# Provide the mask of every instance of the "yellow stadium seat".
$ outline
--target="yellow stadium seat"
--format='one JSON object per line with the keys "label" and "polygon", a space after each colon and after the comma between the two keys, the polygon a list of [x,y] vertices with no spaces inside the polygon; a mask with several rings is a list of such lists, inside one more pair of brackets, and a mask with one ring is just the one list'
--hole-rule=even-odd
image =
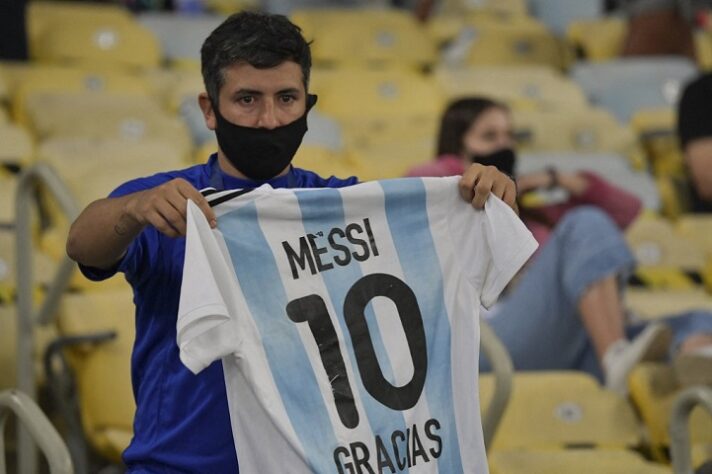
{"label": "yellow stadium seat", "polygon": [[37,61],[64,64],[82,64],[94,67],[109,66],[132,68],[158,67],[161,59],[161,54],[159,42],[148,29],[137,24],[127,23],[106,24],[90,22],[81,23],[51,24],[38,36],[36,47],[36,57]]}
{"label": "yellow stadium seat", "polygon": [[28,2],[27,9],[27,20],[28,40],[31,51],[35,49],[38,39],[47,28],[57,24],[64,25],[72,25],[78,23],[107,24],[129,24],[134,21],[130,11],[118,4],[64,1],[39,1]]}
{"label": "yellow stadium seat", "polygon": [[614,17],[604,17],[606,18],[578,20],[569,24],[566,35],[567,39],[581,57],[589,61],[604,61],[618,56],[622,49],[627,29],[626,21],[622,18]]}
{"label": "yellow stadium seat", "polygon": [[342,122],[346,128],[347,124],[379,123],[384,124],[396,120],[424,121],[429,123],[435,121],[442,111],[444,103],[437,85],[426,77],[409,71],[399,70],[371,71],[373,70],[353,69],[342,69],[334,73],[320,85],[319,111]]}
{"label": "yellow stadium seat", "polygon": [[8,99],[9,95],[9,85],[5,75],[4,68],[0,63],[0,103],[4,103]]}
{"label": "yellow stadium seat", "polygon": [[134,338],[134,308],[131,289],[124,283],[124,289],[95,291],[65,295],[60,305],[58,317],[58,325],[61,336],[86,336],[115,331],[116,337],[99,343],[73,346],[69,350],[69,358],[76,382],[82,424],[85,436],[97,451],[114,462],[120,462],[121,454],[131,440],[133,416],[135,408],[131,386],[130,369],[131,350]]}
{"label": "yellow stadium seat", "polygon": [[158,172],[185,167],[189,162],[189,150],[185,150],[169,141],[158,139],[147,139],[137,142],[133,141],[112,139],[56,138],[45,141],[38,149],[38,161],[50,164],[64,180],[81,208],[93,200],[104,197],[118,185],[135,177],[150,175]]}
{"label": "yellow stadium seat", "polygon": [[[634,369],[629,377],[628,383],[631,399],[647,428],[652,452],[655,458],[661,461],[668,461],[666,450],[670,443],[670,438],[668,429],[672,404],[680,389],[674,370],[670,365],[657,363],[643,363]],[[692,412],[689,426],[692,448],[693,464],[699,466],[704,460],[709,460],[712,453],[712,414],[707,412],[701,407],[697,407]]]}
{"label": "yellow stadium seat", "polygon": [[172,141],[182,149],[189,150],[192,146],[189,132],[184,122],[178,118],[167,115],[156,101],[149,98],[137,97],[127,97],[89,93],[61,93],[28,97],[27,106],[30,121],[36,136],[41,140],[56,137],[112,138],[132,141],[140,141],[149,138],[154,138]]}
{"label": "yellow stadium seat", "polygon": [[404,176],[410,168],[432,159],[434,152],[434,146],[431,139],[424,137],[419,139],[392,141],[385,140],[360,146],[349,147],[349,152],[358,166],[359,173],[358,177],[363,181],[379,179],[396,178]]}
{"label": "yellow stadium seat", "polygon": [[444,0],[439,6],[438,15],[484,14],[502,18],[519,17],[526,17],[528,14],[527,0],[479,0],[475,1],[459,0]]}
{"label": "yellow stadium seat", "polygon": [[651,320],[683,312],[697,310],[705,310],[712,311],[712,295],[699,288],[691,288],[680,290],[631,288],[626,289],[625,296],[625,306],[639,318]]}
{"label": "yellow stadium seat", "polygon": [[261,3],[256,0],[205,0],[205,5],[208,10],[225,15],[229,15],[245,9],[258,9]]}
{"label": "yellow stadium seat", "polygon": [[560,41],[542,24],[532,19],[520,19],[509,22],[494,21],[474,16],[468,19],[460,29],[457,35],[443,53],[441,59],[443,63],[451,67],[495,65],[544,65],[561,70],[567,65],[568,57],[564,44]]}
{"label": "yellow stadium seat", "polygon": [[566,151],[589,152],[613,152],[629,156],[637,150],[637,141],[635,135],[631,129],[618,123],[610,113],[602,109],[592,107],[590,108],[571,110],[566,113],[529,110],[513,110],[513,119],[518,140],[523,151]]}
{"label": "yellow stadium seat", "polygon": [[497,451],[488,456],[491,474],[551,474],[555,473],[598,474],[671,474],[671,470],[666,466],[646,461],[638,454],[630,451],[607,451],[603,453],[594,449],[571,449],[567,450],[533,452],[529,451],[517,451],[505,452]]}
{"label": "yellow stadium seat", "polygon": [[[641,432],[633,411],[624,398],[603,389],[593,377],[582,372],[524,372],[515,374],[513,380],[512,397],[494,438],[491,448],[494,452],[518,450],[552,450],[581,447],[620,450],[637,447],[641,441]],[[484,404],[492,397],[493,380],[491,375],[481,375],[480,380],[480,398]]]}
{"label": "yellow stadium seat", "polygon": [[[16,287],[16,268],[15,235],[11,228],[0,228],[0,294],[5,295],[0,297],[3,301],[9,295],[14,295]],[[43,286],[49,284],[56,268],[56,263],[48,253],[35,250],[33,256],[33,274],[39,285]]]}
{"label": "yellow stadium seat", "polygon": [[0,147],[0,164],[20,166],[29,164],[32,161],[34,153],[34,144],[29,132],[22,127],[9,123],[0,126],[0,143],[3,143]]}
{"label": "yellow stadium seat", "polygon": [[453,100],[460,97],[480,95],[496,99],[518,109],[533,109],[570,112],[570,110],[588,107],[587,99],[577,84],[547,66],[534,65],[532,66],[487,66],[455,69],[440,67],[435,72],[434,77],[448,99]]}
{"label": "yellow stadium seat", "polygon": [[15,196],[17,181],[17,176],[9,173],[4,173],[0,172],[0,227],[9,225],[15,221]]}
{"label": "yellow stadium seat", "polygon": [[699,30],[694,33],[694,37],[695,53],[698,65],[703,70],[708,70],[712,69],[712,31],[708,29],[704,30]]}
{"label": "yellow stadium seat", "polygon": [[631,125],[636,132],[641,136],[666,134],[671,134],[676,132],[676,111],[671,107],[651,107],[638,110],[631,116]]}
{"label": "yellow stadium seat", "polygon": [[293,162],[295,166],[313,171],[324,177],[333,176],[344,178],[352,176],[360,177],[363,169],[344,152],[336,152],[323,147],[312,145],[302,145],[298,150]]}
{"label": "yellow stadium seat", "polygon": [[[17,383],[17,308],[14,303],[7,301],[0,301],[0,390],[16,387]],[[34,374],[38,384],[45,384],[44,372],[42,368],[44,351],[50,342],[57,337],[56,327],[52,324],[44,326],[36,325],[33,332],[35,353],[33,354]]]}
{"label": "yellow stadium seat", "polygon": [[704,253],[695,243],[676,231],[671,223],[662,218],[649,214],[644,214],[635,221],[627,230],[625,234],[626,239],[634,253],[641,268],[672,268],[690,271],[701,269],[705,262]]}
{"label": "yellow stadium seat", "polygon": [[402,10],[392,9],[308,9],[294,11],[291,16],[293,21],[303,29],[306,39],[314,41],[312,45],[312,57],[315,65],[339,65],[350,64],[380,66],[392,64],[400,64],[423,67],[433,64],[436,60],[436,48],[422,25],[411,15]]}
{"label": "yellow stadium seat", "polygon": [[712,258],[712,216],[704,214],[686,214],[681,216],[676,222],[675,228],[678,234],[696,243],[702,250],[705,254],[706,261]]}
{"label": "yellow stadium seat", "polygon": [[151,88],[142,78],[123,72],[106,70],[101,68],[95,69],[71,68],[59,66],[43,66],[19,67],[11,69],[11,91],[12,109],[14,120],[24,125],[28,125],[27,108],[27,101],[34,96],[48,96],[56,93],[83,92],[90,92],[98,94],[109,94],[121,96],[137,96],[147,98],[151,96]]}

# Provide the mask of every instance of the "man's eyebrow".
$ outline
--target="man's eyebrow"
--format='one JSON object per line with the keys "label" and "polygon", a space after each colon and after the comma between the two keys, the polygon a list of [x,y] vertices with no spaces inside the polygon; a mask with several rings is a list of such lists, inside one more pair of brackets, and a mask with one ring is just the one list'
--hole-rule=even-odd
{"label": "man's eyebrow", "polygon": [[[248,95],[261,96],[265,94],[264,91],[256,90],[255,89],[241,88],[233,93],[234,96],[243,95]],[[300,89],[293,87],[282,89],[277,92],[277,94],[296,94],[300,93]]]}

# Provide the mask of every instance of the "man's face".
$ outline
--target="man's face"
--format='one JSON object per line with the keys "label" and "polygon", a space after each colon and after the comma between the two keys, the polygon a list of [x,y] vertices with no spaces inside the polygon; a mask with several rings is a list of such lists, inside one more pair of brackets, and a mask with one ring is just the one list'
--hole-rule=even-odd
{"label": "man's face", "polygon": [[[247,63],[238,63],[224,69],[224,82],[219,94],[219,102],[220,112],[226,120],[240,126],[271,129],[286,125],[300,118],[306,111],[306,94],[301,67],[293,61],[286,61],[275,67],[266,69],[258,69]],[[204,107],[210,105],[206,95],[201,94],[200,100],[205,116],[207,126],[213,131],[216,127],[216,121],[211,107]]]}

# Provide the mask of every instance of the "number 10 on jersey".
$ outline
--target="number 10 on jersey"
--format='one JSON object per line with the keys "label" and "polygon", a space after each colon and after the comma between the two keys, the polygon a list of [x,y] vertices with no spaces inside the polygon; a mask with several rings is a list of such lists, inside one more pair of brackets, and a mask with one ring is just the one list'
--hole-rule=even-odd
{"label": "number 10 on jersey", "polygon": [[[419,399],[424,386],[427,370],[427,356],[425,332],[421,313],[415,294],[407,284],[395,276],[376,272],[362,277],[351,286],[346,295],[343,306],[344,317],[353,346],[360,377],[367,392],[380,403],[394,410],[405,410],[413,407]],[[287,315],[294,323],[307,323],[319,350],[321,360],[331,385],[337,412],[344,426],[351,429],[358,426],[359,414],[355,405],[352,389],[341,352],[338,336],[322,297],[315,293],[290,301],[286,307]],[[366,319],[366,307],[377,296],[386,297],[395,304],[406,339],[414,369],[412,379],[403,386],[394,386],[385,377],[378,361]]]}

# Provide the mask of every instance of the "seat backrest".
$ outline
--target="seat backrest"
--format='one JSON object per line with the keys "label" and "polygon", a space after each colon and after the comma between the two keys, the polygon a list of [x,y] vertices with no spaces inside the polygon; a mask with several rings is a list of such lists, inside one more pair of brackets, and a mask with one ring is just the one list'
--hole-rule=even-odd
{"label": "seat backrest", "polygon": [[329,65],[336,66],[346,64],[381,66],[395,63],[421,67],[433,64],[436,59],[435,46],[422,25],[413,17],[402,10],[392,9],[307,9],[294,11],[291,16],[292,20],[303,29],[306,40],[313,40],[312,55],[315,65]]}
{"label": "seat backrest", "polygon": [[[641,441],[641,432],[632,409],[625,399],[602,389],[594,378],[582,372],[522,372],[514,375],[511,399],[493,442],[492,449],[496,451],[523,449],[561,449],[567,447],[590,447],[623,449],[635,446]],[[480,397],[483,402],[491,397],[493,382],[491,376],[483,375],[480,379]]]}
{"label": "seat backrest", "polygon": [[58,326],[61,335],[66,336],[95,334],[105,331],[114,331],[117,335],[116,339],[92,345],[74,347],[69,350],[70,362],[75,374],[82,422],[85,434],[92,445],[107,457],[116,461],[120,460],[120,455],[131,437],[135,404],[131,387],[130,368],[131,353],[134,337],[134,309],[131,290],[126,285],[121,289],[68,294],[62,300],[58,315]]}
{"label": "seat backrest", "polygon": [[69,25],[59,24],[51,24],[40,34],[36,44],[36,57],[37,61],[61,64],[82,64],[94,67],[104,67],[109,66],[134,69],[155,67],[159,65],[162,58],[159,41],[148,29],[136,23],[119,23],[113,24],[86,22],[80,22]]}
{"label": "seat backrest", "polygon": [[549,67],[540,65],[524,66],[511,66],[488,66],[454,69],[442,67],[435,70],[434,77],[448,99],[453,100],[460,97],[480,95],[490,97],[503,102],[513,108],[524,109],[538,109],[569,112],[573,108],[584,108],[588,106],[586,97],[576,83]]}

